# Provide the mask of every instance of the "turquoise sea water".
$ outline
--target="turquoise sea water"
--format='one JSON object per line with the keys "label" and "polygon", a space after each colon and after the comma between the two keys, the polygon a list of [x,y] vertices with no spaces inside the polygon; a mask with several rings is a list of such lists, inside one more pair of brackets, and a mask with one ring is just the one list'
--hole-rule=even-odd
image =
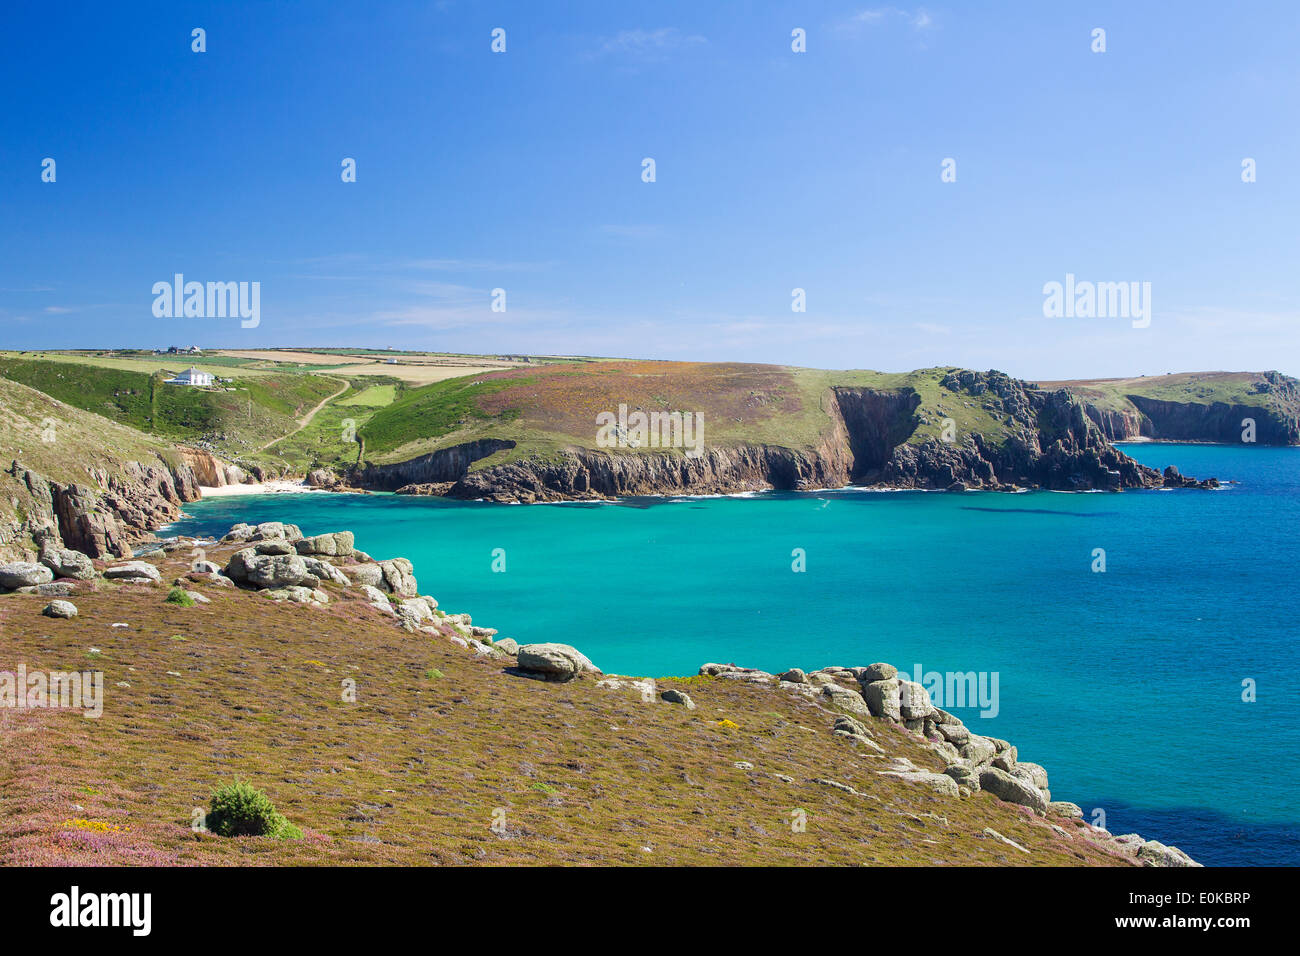
{"label": "turquoise sea water", "polygon": [[[1105,811],[1107,828],[1177,844],[1206,864],[1300,864],[1300,789],[1292,772],[1300,747],[1300,683],[1295,606],[1300,558],[1300,449],[1131,444],[1124,449],[1145,463],[1238,482],[1223,491],[998,494],[846,491],[699,499],[632,499],[617,503],[515,506],[404,497],[312,494],[213,499],[186,506],[191,515],[166,533],[222,533],[235,521],[286,520],[309,534],[350,528],[360,547],[378,558],[411,558],[423,592],[522,643],[553,640],[575,644],[607,672],[641,675],[688,674],[710,660],[774,670],[889,661],[908,671],[996,673],[998,713],[985,719],[976,708],[950,707],[978,732],[1009,739],[1050,773],[1053,796]],[[1243,680],[1255,681],[1257,702],[1242,702]],[[806,572],[792,571],[794,549],[806,553]],[[495,549],[504,549],[505,573],[492,571]],[[1106,572],[1093,572],[1097,548],[1105,550]]]}

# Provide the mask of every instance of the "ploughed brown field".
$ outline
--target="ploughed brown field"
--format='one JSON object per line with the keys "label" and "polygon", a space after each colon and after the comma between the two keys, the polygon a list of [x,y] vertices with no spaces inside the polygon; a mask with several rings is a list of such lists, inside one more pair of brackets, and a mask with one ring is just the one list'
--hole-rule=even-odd
{"label": "ploughed brown field", "polygon": [[[885,761],[830,733],[835,715],[807,699],[773,689],[706,677],[659,679],[659,689],[685,688],[698,705],[695,711],[584,681],[549,684],[507,673],[508,662],[478,657],[438,636],[406,633],[352,592],[327,583],[328,608],[275,603],[250,592],[189,583],[212,603],[188,608],[163,604],[168,587],[101,581],[71,598],[81,613],[71,621],[42,617],[48,598],[17,594],[0,597],[0,671],[103,670],[104,715],[88,720],[79,711],[0,709],[0,864],[747,864],[751,865],[902,864],[1122,865],[1129,862],[1100,850],[1080,822],[1040,818],[982,792],[956,800],[875,772]],[[213,788],[238,777],[265,789],[283,815],[306,831],[303,840],[217,836],[190,829],[193,808],[205,808]],[[873,718],[870,729],[887,752],[940,771],[939,759],[895,726]],[[161,561],[164,583],[188,570],[185,551]],[[983,832],[988,826],[1022,845],[1027,854]],[[343,680],[356,681],[356,703],[343,700]],[[222,564],[232,548],[217,548],[208,556]],[[806,814],[806,831],[795,832],[796,810]],[[858,795],[830,786],[828,780],[856,788]]]}

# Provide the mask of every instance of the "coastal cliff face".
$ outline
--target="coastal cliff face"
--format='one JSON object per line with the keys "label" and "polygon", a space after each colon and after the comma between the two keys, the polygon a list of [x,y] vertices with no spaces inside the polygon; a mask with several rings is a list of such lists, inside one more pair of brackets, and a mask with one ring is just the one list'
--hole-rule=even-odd
{"label": "coastal cliff face", "polygon": [[1125,404],[1117,410],[1083,399],[1086,412],[1108,440],[1115,441],[1138,438],[1161,440],[1238,444],[1243,443],[1244,420],[1249,419],[1255,423],[1254,443],[1265,445],[1300,445],[1300,383],[1275,371],[1264,373],[1252,388],[1259,402],[1204,402],[1176,401],[1135,394],[1124,394]]}
{"label": "coastal cliff face", "polygon": [[[244,483],[250,476],[244,469],[237,465],[225,462],[204,450],[180,446],[177,450],[182,460],[193,474],[199,485],[211,488],[219,488]],[[254,476],[260,480],[262,476],[260,467]]]}
{"label": "coastal cliff face", "polygon": [[447,497],[528,502],[659,494],[712,494],[773,489],[788,490],[844,485],[851,461],[842,445],[804,452],[769,445],[706,449],[697,459],[674,453],[620,454],[600,450],[568,449],[557,459],[531,459],[495,466],[461,476],[445,492]]}
{"label": "coastal cliff face", "polygon": [[[190,462],[207,453],[192,452],[171,464],[161,458],[149,463],[126,461],[118,472],[99,467],[87,467],[85,481],[62,482],[46,477],[14,459],[6,473],[16,483],[15,514],[0,530],[0,554],[31,559],[44,545],[71,548],[96,558],[131,556],[133,543],[150,536],[154,528],[177,519],[185,502],[198,500],[200,480]],[[204,467],[217,470],[224,466],[209,455]]]}
{"label": "coastal cliff face", "polygon": [[391,491],[408,486],[426,486],[453,483],[467,473],[472,464],[497,452],[515,447],[515,442],[501,439],[487,439],[458,445],[405,461],[389,464],[362,464],[351,469],[346,476],[349,484],[362,488]]}
{"label": "coastal cliff face", "polygon": [[402,463],[359,467],[348,476],[355,486],[468,499],[527,502],[660,494],[719,494],[771,489],[794,490],[838,487],[851,483],[907,488],[1005,490],[1030,487],[1072,490],[1207,486],[1169,470],[1164,474],[1138,464],[1113,446],[1079,401],[1063,388],[1046,392],[999,372],[953,372],[940,383],[954,405],[981,408],[1003,423],[1004,433],[993,438],[980,433],[920,437],[916,430],[925,421],[921,396],[911,389],[831,388],[827,403],[829,431],[815,448],[798,449],[762,444],[709,447],[696,459],[677,451],[621,452],[569,447],[549,457],[536,456],[469,471],[474,462],[514,445],[505,441],[481,441],[460,445]]}
{"label": "coastal cliff face", "polygon": [[1140,464],[1114,448],[1077,399],[1064,389],[1042,391],[998,372],[961,372],[947,376],[941,384],[959,398],[966,397],[980,401],[1006,421],[1007,437],[998,444],[981,434],[954,435],[951,442],[931,438],[898,446],[883,467],[863,476],[866,481],[895,487],[965,489],[1045,488],[1055,490],[1121,490],[1127,488],[1177,487],[1214,487],[1213,479],[1203,483],[1179,475],[1173,468],[1163,474]]}
{"label": "coastal cliff face", "polygon": [[914,390],[888,391],[865,388],[837,387],[832,389],[833,397],[832,416],[842,427],[852,458],[850,477],[854,482],[869,482],[888,464],[896,449],[912,435],[921,419],[915,414],[921,403],[921,397]]}

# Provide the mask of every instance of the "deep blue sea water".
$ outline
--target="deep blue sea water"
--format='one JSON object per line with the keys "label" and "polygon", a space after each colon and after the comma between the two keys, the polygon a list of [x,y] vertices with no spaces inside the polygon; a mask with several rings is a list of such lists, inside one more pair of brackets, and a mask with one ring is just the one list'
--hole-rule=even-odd
{"label": "deep blue sea water", "polygon": [[[607,672],[644,675],[692,674],[707,660],[778,670],[887,661],[909,671],[997,673],[997,716],[951,706],[975,731],[1012,740],[1024,758],[1047,766],[1054,796],[1105,813],[1105,826],[1178,845],[1205,864],[1300,864],[1300,789],[1294,772],[1300,751],[1300,678],[1295,607],[1300,556],[1300,449],[1148,444],[1124,447],[1143,463],[1238,482],[1219,492],[1009,493],[839,492],[697,499],[632,499],[617,503],[515,506],[390,496],[307,494],[215,499],[194,503],[169,533],[222,533],[235,521],[286,520],[311,534],[348,528],[374,557],[412,559],[423,592],[522,643],[553,640],[575,644]],[[1257,701],[1243,702],[1243,681],[1254,681]],[[806,554],[806,571],[792,571],[794,549]],[[506,572],[493,572],[494,550],[503,548]],[[1093,572],[1097,548],[1105,550],[1106,572]]]}

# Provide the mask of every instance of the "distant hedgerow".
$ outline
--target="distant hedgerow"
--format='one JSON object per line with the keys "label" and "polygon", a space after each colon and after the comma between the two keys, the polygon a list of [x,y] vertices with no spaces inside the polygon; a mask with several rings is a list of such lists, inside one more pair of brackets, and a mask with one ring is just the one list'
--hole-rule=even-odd
{"label": "distant hedgerow", "polygon": [[300,828],[290,822],[276,810],[269,797],[262,791],[245,782],[237,780],[217,788],[212,795],[206,823],[210,831],[221,836],[268,836],[280,839],[302,839],[303,834]]}

